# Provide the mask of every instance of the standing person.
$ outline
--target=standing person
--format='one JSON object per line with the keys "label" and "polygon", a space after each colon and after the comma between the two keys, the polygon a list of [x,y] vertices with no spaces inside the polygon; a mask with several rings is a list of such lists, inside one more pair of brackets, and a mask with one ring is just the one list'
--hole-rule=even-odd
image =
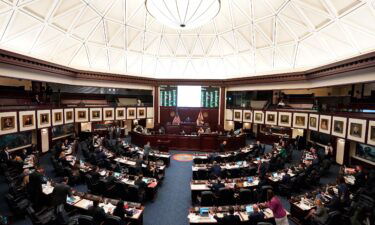
{"label": "standing person", "polygon": [[227,143],[228,142],[224,141],[220,144],[219,149],[220,152],[225,152],[225,147]]}
{"label": "standing person", "polygon": [[288,219],[287,217],[286,210],[284,209],[280,200],[276,195],[275,197],[273,190],[271,190],[271,189],[267,191],[267,202],[262,204],[262,205],[271,209],[273,213],[275,220],[276,225],[289,225]]}
{"label": "standing person", "polygon": [[328,144],[325,148],[325,157],[331,161],[333,160],[333,148],[331,144],[332,143],[328,143]]}
{"label": "standing person", "polygon": [[144,154],[144,159],[147,160],[148,160],[148,157],[151,150],[150,142],[149,141],[145,144],[147,145],[144,145],[144,153],[143,156]]}
{"label": "standing person", "polygon": [[9,148],[7,147],[3,149],[0,153],[0,163],[3,164],[8,164],[9,160],[11,159],[9,151],[8,152]]}
{"label": "standing person", "polygon": [[43,200],[42,199],[43,195],[42,188],[42,184],[45,183],[44,178],[43,180],[44,174],[44,169],[40,167],[34,171],[34,172],[29,175],[29,179],[28,192],[29,195],[33,204],[35,205],[37,209],[39,209]]}
{"label": "standing person", "polygon": [[66,202],[67,196],[72,196],[72,194],[70,186],[68,186],[68,177],[64,177],[62,183],[56,185],[54,188],[52,193],[54,206],[57,206],[61,204],[65,204]]}

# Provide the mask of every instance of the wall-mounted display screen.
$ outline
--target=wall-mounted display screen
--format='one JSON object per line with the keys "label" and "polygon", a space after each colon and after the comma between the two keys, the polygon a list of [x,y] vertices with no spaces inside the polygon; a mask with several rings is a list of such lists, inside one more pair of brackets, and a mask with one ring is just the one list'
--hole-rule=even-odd
{"label": "wall-mounted display screen", "polygon": [[177,106],[177,86],[161,86],[160,89],[160,105],[163,106]]}
{"label": "wall-mounted display screen", "polygon": [[201,90],[201,107],[210,108],[214,108],[219,107],[219,88],[213,87],[202,87]]}

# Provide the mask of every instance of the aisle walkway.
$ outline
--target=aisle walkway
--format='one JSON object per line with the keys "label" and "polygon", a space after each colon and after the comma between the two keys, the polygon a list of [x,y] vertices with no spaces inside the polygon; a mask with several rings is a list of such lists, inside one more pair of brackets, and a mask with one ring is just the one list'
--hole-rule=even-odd
{"label": "aisle walkway", "polygon": [[191,167],[193,162],[182,162],[171,159],[170,167],[166,171],[165,177],[162,185],[159,189],[155,202],[146,204],[145,208],[143,224],[146,225],[185,225],[189,224],[187,219],[188,211],[191,205],[190,184],[192,173]]}

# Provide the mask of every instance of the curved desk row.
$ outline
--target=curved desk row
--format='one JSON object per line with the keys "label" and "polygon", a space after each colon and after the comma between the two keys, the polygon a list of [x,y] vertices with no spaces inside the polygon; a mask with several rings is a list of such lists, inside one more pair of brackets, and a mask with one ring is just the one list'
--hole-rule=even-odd
{"label": "curved desk row", "polygon": [[132,143],[139,146],[143,146],[149,141],[153,148],[158,148],[163,151],[168,151],[169,149],[178,150],[203,151],[218,151],[220,145],[224,140],[228,142],[225,147],[225,150],[231,151],[236,150],[240,148],[245,146],[246,142],[246,135],[234,136],[224,136],[216,134],[189,135],[184,135],[166,134],[162,135],[158,134],[152,135],[148,135],[135,132],[130,132],[131,138]]}

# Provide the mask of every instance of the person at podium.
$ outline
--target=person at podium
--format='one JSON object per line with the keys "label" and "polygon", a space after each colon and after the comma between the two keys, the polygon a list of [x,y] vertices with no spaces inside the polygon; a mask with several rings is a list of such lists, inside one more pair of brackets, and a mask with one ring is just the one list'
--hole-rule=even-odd
{"label": "person at podium", "polygon": [[204,127],[200,127],[197,132],[198,134],[199,135],[205,133],[204,129],[202,128]]}

